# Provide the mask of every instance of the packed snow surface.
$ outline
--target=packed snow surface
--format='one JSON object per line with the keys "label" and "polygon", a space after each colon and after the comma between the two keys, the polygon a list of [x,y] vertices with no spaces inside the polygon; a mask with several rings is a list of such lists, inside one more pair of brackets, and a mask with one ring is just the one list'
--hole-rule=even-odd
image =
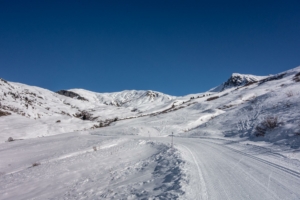
{"label": "packed snow surface", "polygon": [[72,95],[66,96],[41,88],[7,81],[0,78],[0,199],[188,199],[300,199],[300,149],[300,67],[277,74],[264,77],[234,73],[226,82],[207,92],[177,97],[154,91],[142,91],[130,90],[112,93],[97,93],[81,89],[71,89]]}

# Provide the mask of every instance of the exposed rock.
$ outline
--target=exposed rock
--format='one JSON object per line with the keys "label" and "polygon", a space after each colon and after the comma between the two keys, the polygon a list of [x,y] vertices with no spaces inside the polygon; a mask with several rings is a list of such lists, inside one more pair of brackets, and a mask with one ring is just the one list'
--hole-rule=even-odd
{"label": "exposed rock", "polygon": [[209,98],[205,101],[211,101],[219,98],[219,96],[214,96]]}
{"label": "exposed rock", "polygon": [[236,73],[233,73],[231,77],[223,84],[223,88],[222,91],[228,88],[235,87],[243,86],[245,85],[249,85],[258,81],[259,79],[257,77],[250,75],[244,75]]}
{"label": "exposed rock", "polygon": [[293,79],[295,82],[300,82],[300,72],[296,74]]}
{"label": "exposed rock", "polygon": [[285,74],[286,76],[286,73],[281,73],[283,74],[279,74],[271,76],[267,78],[263,79],[258,83],[261,84],[262,84],[269,81],[278,80],[283,78]]}
{"label": "exposed rock", "polygon": [[153,99],[153,98],[158,97],[158,93],[151,91],[147,91],[146,93],[146,97],[147,96]]}
{"label": "exposed rock", "polygon": [[62,90],[55,92],[58,93],[58,94],[73,98],[81,100],[88,101],[86,98],[82,97],[78,94],[74,92],[65,90]]}
{"label": "exposed rock", "polygon": [[1,81],[7,84],[8,82],[2,78],[0,78],[0,82]]}
{"label": "exposed rock", "polygon": [[6,116],[11,115],[11,113],[0,110],[0,118],[2,116]]}
{"label": "exposed rock", "polygon": [[261,81],[264,79],[266,79],[266,76],[261,76],[249,75],[245,74],[233,73],[229,79],[225,82],[218,86],[208,91],[211,92],[221,92],[227,89],[245,87]]}
{"label": "exposed rock", "polygon": [[98,118],[99,117],[93,117],[92,114],[86,111],[82,111],[77,113],[74,115],[74,116],[83,120],[87,120],[92,121]]}

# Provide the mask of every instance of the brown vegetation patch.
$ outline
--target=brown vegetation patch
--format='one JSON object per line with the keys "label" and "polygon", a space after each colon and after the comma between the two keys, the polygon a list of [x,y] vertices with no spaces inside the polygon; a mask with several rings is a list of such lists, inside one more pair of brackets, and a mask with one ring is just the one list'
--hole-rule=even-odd
{"label": "brown vegetation patch", "polygon": [[261,123],[257,125],[255,129],[256,133],[255,135],[258,137],[260,136],[264,136],[265,135],[267,130],[271,130],[279,126],[281,126],[279,125],[283,123],[281,122],[280,122],[277,116],[268,116],[270,117],[266,117]]}

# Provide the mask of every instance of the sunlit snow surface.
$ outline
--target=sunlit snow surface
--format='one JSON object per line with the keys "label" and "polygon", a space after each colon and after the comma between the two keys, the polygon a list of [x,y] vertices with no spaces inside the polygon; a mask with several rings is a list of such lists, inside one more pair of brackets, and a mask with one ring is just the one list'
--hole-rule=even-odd
{"label": "sunlit snow surface", "polygon": [[[235,74],[232,75],[248,79],[242,85],[226,87],[221,90],[214,89],[207,92],[180,97],[176,97],[153,91],[138,91],[132,90],[113,93],[96,93],[81,89],[70,90],[89,100],[85,101],[64,96],[41,88],[0,80],[0,110],[12,114],[0,117],[0,199],[300,199],[300,153],[299,152],[300,140],[300,82],[296,81],[300,71],[299,67],[279,74],[267,77]],[[276,127],[264,131],[263,136],[257,134],[257,126],[262,125],[267,118],[277,118]],[[85,111],[93,117],[85,121],[76,114]],[[111,121],[108,126],[99,128],[99,123]],[[171,148],[172,134],[174,133],[174,148]],[[6,142],[10,136],[14,142]]]}

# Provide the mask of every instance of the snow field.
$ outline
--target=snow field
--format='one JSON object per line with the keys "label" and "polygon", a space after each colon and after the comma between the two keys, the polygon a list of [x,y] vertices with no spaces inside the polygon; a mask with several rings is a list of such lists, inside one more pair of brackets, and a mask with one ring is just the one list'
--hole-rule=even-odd
{"label": "snow field", "polygon": [[[293,80],[296,74],[300,73],[300,67],[277,75],[265,77],[235,74],[226,82],[208,92],[179,97],[175,97],[152,91],[137,91],[133,90],[113,93],[96,93],[80,89],[72,90],[90,101],[84,101],[67,97],[36,87],[0,80],[0,110],[10,111],[12,115],[0,117],[0,199],[182,199],[300,199],[299,187],[300,183],[300,115],[298,111],[300,104],[300,83]],[[93,125],[119,117],[105,127],[92,129]],[[75,114],[85,111],[92,115],[92,119],[84,120]],[[274,127],[266,127],[266,119],[277,119]],[[170,136],[174,132],[175,149],[170,149]],[[257,126],[262,126],[262,133],[257,135]],[[23,140],[5,142],[10,137]]]}
{"label": "snow field", "polygon": [[[171,199],[178,198],[184,194],[181,188],[184,183],[184,179],[185,175],[181,169],[184,163],[176,150],[171,149],[164,144],[143,139],[112,137],[102,137],[76,133],[48,137],[18,141],[1,145],[1,153],[0,157],[1,161],[0,170],[1,174],[0,179],[0,199],[139,199],[143,198],[152,199],[159,199],[164,198]],[[34,162],[39,164],[33,167]]]}

